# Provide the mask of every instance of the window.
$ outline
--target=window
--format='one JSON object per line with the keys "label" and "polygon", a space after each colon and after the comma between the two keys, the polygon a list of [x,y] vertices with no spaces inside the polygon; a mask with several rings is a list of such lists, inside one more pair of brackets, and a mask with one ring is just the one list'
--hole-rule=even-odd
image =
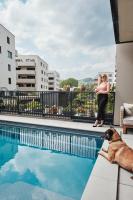
{"label": "window", "polygon": [[11,71],[11,66],[12,65],[8,64],[8,71]]}
{"label": "window", "polygon": [[49,77],[49,80],[54,80],[54,78],[53,77]]}
{"label": "window", "polygon": [[43,81],[43,78],[40,79]]}
{"label": "window", "polygon": [[43,70],[41,70],[42,75],[43,74]]}
{"label": "window", "polygon": [[10,44],[10,39],[11,38],[7,37],[7,43]]}
{"label": "window", "polygon": [[49,90],[54,90],[54,88],[53,87],[49,87]]}
{"label": "window", "polygon": [[27,67],[26,70],[35,70],[35,68],[33,67]]}
{"label": "window", "polygon": [[42,62],[40,64],[42,67]]}
{"label": "window", "polygon": [[12,52],[8,51],[8,58],[11,58],[12,60]]}
{"label": "window", "polygon": [[41,87],[42,88],[43,88],[42,84]]}
{"label": "window", "polygon": [[16,59],[16,62],[23,62],[23,60],[21,59]]}
{"label": "window", "polygon": [[11,84],[11,78],[8,78],[8,84]]}
{"label": "window", "polygon": [[2,53],[2,49],[0,45],[0,53]]}

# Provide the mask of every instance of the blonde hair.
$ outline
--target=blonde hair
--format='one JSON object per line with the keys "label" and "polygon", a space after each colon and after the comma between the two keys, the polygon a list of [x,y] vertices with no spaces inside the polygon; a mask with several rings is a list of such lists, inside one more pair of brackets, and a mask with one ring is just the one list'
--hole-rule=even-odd
{"label": "blonde hair", "polygon": [[107,74],[102,74],[101,78],[102,77],[105,78],[106,81],[108,81],[108,77]]}

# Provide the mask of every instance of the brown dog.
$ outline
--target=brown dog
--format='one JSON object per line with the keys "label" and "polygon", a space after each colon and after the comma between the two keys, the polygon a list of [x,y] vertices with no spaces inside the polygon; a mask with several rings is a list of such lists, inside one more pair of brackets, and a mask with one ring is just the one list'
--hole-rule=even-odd
{"label": "brown dog", "polygon": [[109,141],[109,145],[108,150],[103,149],[98,153],[101,155],[106,158],[106,159],[112,163],[116,163],[122,167],[123,168],[129,171],[133,172],[133,149],[128,146],[121,138],[119,134],[114,128],[109,128],[105,133],[105,134],[104,138],[108,140]]}

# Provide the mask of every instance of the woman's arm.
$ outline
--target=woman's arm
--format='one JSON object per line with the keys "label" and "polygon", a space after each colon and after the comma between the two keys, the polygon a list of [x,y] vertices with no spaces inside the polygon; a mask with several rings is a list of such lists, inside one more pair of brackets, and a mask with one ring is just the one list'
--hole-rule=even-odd
{"label": "woman's arm", "polygon": [[105,90],[100,90],[96,93],[99,94],[99,93],[102,94],[108,94],[110,91],[110,83],[107,83],[107,90],[103,91]]}

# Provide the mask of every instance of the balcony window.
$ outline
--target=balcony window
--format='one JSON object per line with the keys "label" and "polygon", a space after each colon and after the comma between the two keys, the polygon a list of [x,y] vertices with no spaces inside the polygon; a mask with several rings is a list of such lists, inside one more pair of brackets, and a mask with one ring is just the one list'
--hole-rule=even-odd
{"label": "balcony window", "polygon": [[49,80],[54,80],[54,78],[53,77],[49,77]]}
{"label": "balcony window", "polygon": [[53,87],[49,87],[49,90],[54,90],[54,88]]}
{"label": "balcony window", "polygon": [[8,71],[11,71],[11,66],[12,65],[8,64]]}
{"label": "balcony window", "polygon": [[50,83],[49,84],[49,85],[53,85],[55,83],[52,82]]}
{"label": "balcony window", "polygon": [[0,45],[0,55],[2,53],[2,49]]}
{"label": "balcony window", "polygon": [[10,44],[10,39],[11,38],[7,37],[7,43]]}
{"label": "balcony window", "polygon": [[35,79],[35,76],[33,75],[34,76],[30,75],[20,75],[22,74],[18,75],[18,79]]}
{"label": "balcony window", "polygon": [[8,84],[11,84],[11,78],[8,78]]}
{"label": "balcony window", "polygon": [[8,58],[12,59],[12,52],[8,51]]}
{"label": "balcony window", "polygon": [[35,87],[35,84],[26,84],[26,87]]}
{"label": "balcony window", "polygon": [[27,70],[35,70],[35,68],[34,67],[30,67],[28,68],[27,66]]}
{"label": "balcony window", "polygon": [[23,62],[23,60],[21,59],[16,59],[16,62]]}
{"label": "balcony window", "polygon": [[22,69],[18,67],[17,69],[16,67],[16,70],[20,70]]}

